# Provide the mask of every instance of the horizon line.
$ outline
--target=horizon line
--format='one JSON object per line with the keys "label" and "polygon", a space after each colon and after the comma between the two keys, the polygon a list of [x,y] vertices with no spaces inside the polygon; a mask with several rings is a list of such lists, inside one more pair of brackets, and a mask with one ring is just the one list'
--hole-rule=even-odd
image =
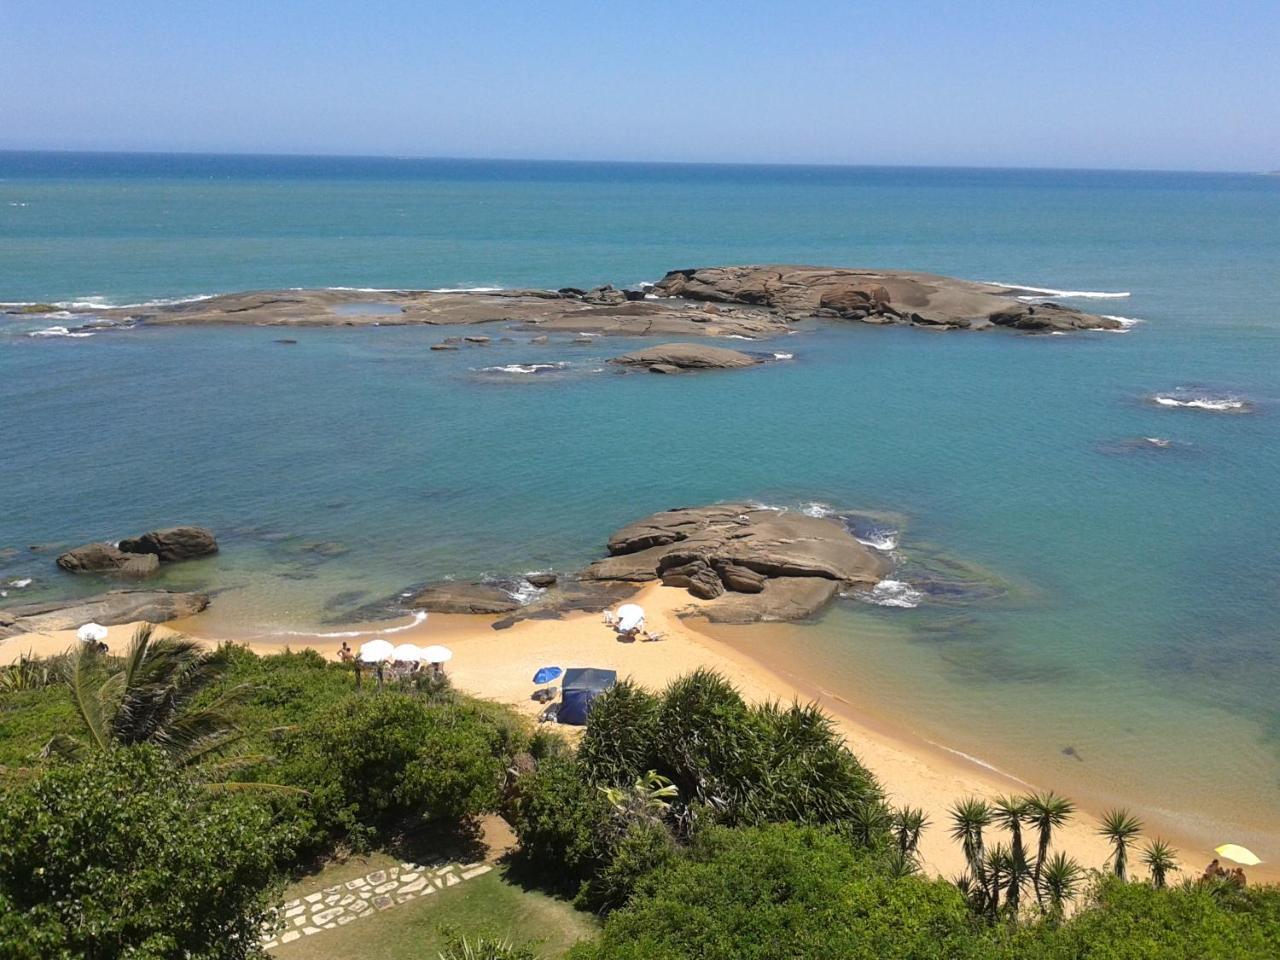
{"label": "horizon line", "polygon": [[57,155],[179,157],[205,158],[210,157],[269,159],[368,160],[403,162],[510,163],[638,166],[777,168],[947,170],[1101,173],[1136,173],[1205,175],[1277,176],[1280,170],[1188,170],[1168,168],[1122,167],[1081,167],[1042,165],[992,165],[905,163],[852,163],[825,161],[767,161],[666,160],[496,157],[390,154],[218,151],[187,150],[107,150],[72,148],[24,148],[0,147],[0,156],[8,154],[53,154]]}

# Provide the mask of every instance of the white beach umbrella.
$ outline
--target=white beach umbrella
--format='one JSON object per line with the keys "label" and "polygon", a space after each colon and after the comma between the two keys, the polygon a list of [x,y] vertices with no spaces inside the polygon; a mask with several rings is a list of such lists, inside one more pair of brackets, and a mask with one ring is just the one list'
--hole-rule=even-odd
{"label": "white beach umbrella", "polygon": [[645,616],[643,609],[638,604],[630,603],[619,607],[617,611],[617,628],[624,633],[638,628],[644,620]]}
{"label": "white beach umbrella", "polygon": [[423,650],[417,646],[411,643],[402,643],[395,646],[392,653],[393,659],[397,661],[410,662],[416,662],[423,659]]}
{"label": "white beach umbrella", "polygon": [[391,643],[383,639],[375,639],[362,644],[359,651],[359,659],[366,663],[376,663],[387,659],[393,655],[394,648]]}
{"label": "white beach umbrella", "polygon": [[83,625],[77,631],[77,639],[82,642],[89,643],[95,643],[100,642],[106,639],[108,635],[108,628],[95,622],[91,622]]}
{"label": "white beach umbrella", "polygon": [[449,648],[439,645],[433,645],[422,649],[422,659],[433,664],[443,663],[452,659],[453,653]]}
{"label": "white beach umbrella", "polygon": [[1250,866],[1257,865],[1263,862],[1252,851],[1240,845],[1234,844],[1225,844],[1215,848],[1215,852],[1224,857],[1235,862]]}

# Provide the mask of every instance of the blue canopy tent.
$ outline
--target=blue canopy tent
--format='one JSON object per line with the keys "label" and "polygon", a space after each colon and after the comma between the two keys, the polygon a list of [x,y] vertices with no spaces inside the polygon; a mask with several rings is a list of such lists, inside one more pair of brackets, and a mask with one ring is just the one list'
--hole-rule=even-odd
{"label": "blue canopy tent", "polygon": [[616,671],[590,668],[573,668],[565,670],[562,685],[562,699],[556,716],[557,722],[576,725],[585,725],[591,705],[600,694],[612,688],[616,683],[617,676]]}

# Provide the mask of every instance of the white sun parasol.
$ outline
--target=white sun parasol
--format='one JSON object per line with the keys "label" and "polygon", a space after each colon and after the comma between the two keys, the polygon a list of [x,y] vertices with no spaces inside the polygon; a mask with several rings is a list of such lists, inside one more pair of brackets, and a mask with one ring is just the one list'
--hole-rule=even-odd
{"label": "white sun parasol", "polygon": [[439,645],[433,645],[422,649],[422,659],[433,664],[443,663],[452,659],[453,653],[449,648]]}
{"label": "white sun parasol", "polygon": [[95,622],[91,622],[83,625],[77,631],[77,639],[82,642],[87,643],[96,643],[105,640],[108,636],[108,628]]}
{"label": "white sun parasol", "polygon": [[622,632],[628,632],[639,628],[645,618],[643,608],[636,604],[631,603],[621,605],[616,612],[617,618],[617,629]]}
{"label": "white sun parasol", "polygon": [[1238,863],[1251,866],[1256,865],[1262,862],[1252,851],[1240,845],[1228,843],[1214,849],[1219,855]]}
{"label": "white sun parasol", "polygon": [[416,662],[423,659],[423,652],[421,648],[411,643],[402,643],[395,646],[392,653],[392,658],[397,661],[408,662]]}
{"label": "white sun parasol", "polygon": [[363,643],[359,650],[359,659],[366,663],[375,663],[383,661],[391,657],[394,652],[394,646],[389,642],[380,638]]}

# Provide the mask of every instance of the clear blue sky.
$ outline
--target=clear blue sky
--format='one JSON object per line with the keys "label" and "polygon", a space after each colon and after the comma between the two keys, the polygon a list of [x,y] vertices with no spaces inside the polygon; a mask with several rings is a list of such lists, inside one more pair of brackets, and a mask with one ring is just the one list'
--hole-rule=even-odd
{"label": "clear blue sky", "polygon": [[253,0],[0,0],[0,148],[376,154],[471,157],[1048,166],[1245,170],[1280,169],[1280,0],[1008,2],[836,2],[594,2],[571,0]]}

